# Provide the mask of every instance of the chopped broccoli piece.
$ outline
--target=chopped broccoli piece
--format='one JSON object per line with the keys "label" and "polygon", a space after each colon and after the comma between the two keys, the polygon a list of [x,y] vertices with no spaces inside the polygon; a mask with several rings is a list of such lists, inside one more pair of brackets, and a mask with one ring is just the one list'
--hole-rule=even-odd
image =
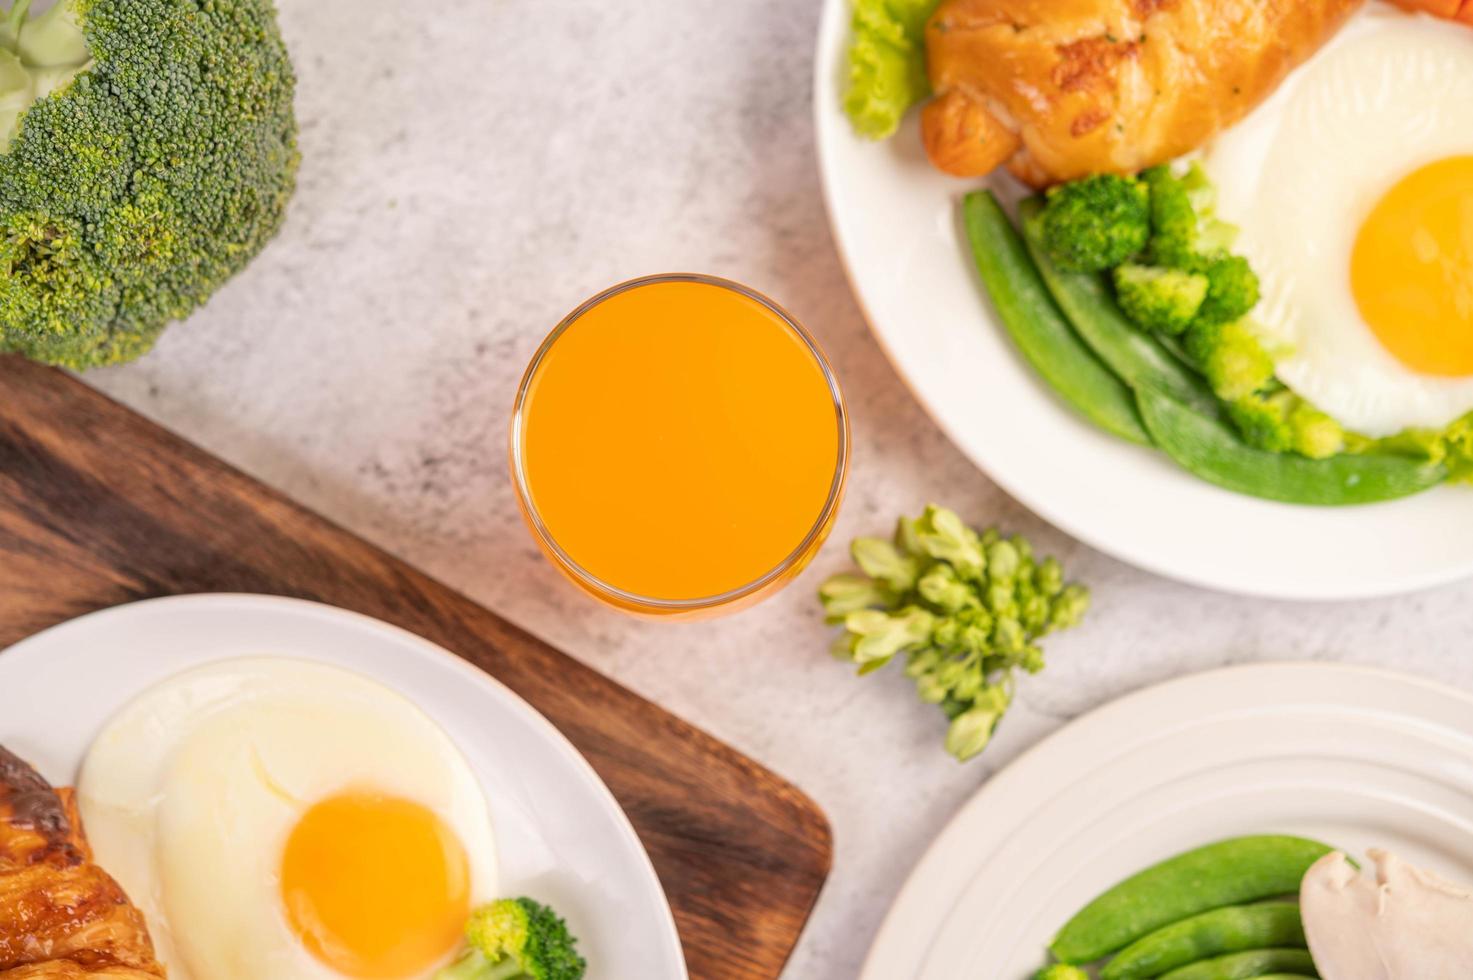
{"label": "chopped broccoli piece", "polygon": [[1123,312],[1137,324],[1170,335],[1183,334],[1183,349],[1203,373],[1245,443],[1268,452],[1294,452],[1317,460],[1345,452],[1354,439],[1334,420],[1275,381],[1273,362],[1245,318],[1260,301],[1260,281],[1246,259],[1228,252],[1237,230],[1213,217],[1214,191],[1204,171],[1195,163],[1179,177],[1166,165],[1144,171],[1140,179],[1149,190],[1151,234],[1147,252],[1151,266],[1121,264],[1112,270],[1117,299]]}
{"label": "chopped broccoli piece", "polygon": [[1197,246],[1200,255],[1213,256],[1224,254],[1230,250],[1238,237],[1240,229],[1235,225],[1213,218],[1203,220],[1198,229]]}
{"label": "chopped broccoli piece", "polygon": [[1346,449],[1346,432],[1338,422],[1323,412],[1301,399],[1297,399],[1288,416],[1288,420],[1292,436],[1292,447],[1295,452],[1312,459],[1325,459],[1339,454]]}
{"label": "chopped broccoli piece", "polygon": [[1148,252],[1154,264],[1200,272],[1205,262],[1225,254],[1231,247],[1238,233],[1237,228],[1214,217],[1215,190],[1199,164],[1194,163],[1180,178],[1166,165],[1151,168],[1142,174],[1151,194],[1152,231]]}
{"label": "chopped broccoli piece", "polygon": [[1184,345],[1187,353],[1196,363],[1216,395],[1227,403],[1239,401],[1268,386],[1274,377],[1273,361],[1245,321],[1237,320],[1224,323],[1203,322],[1199,319],[1185,334]]}
{"label": "chopped broccoli piece", "polygon": [[1473,413],[1455,422],[1445,430],[1442,439],[1444,449],[1443,464],[1448,470],[1452,480],[1464,483],[1473,483]]}
{"label": "chopped broccoli piece", "polygon": [[147,351],[167,323],[186,316],[253,258],[278,229],[293,190],[298,159],[293,106],[294,76],[270,0],[64,0],[29,20],[29,0],[18,0],[0,37],[0,144],[10,137],[0,161],[0,350],[78,369],[128,360]]}
{"label": "chopped broccoli piece", "polygon": [[434,980],[582,980],[587,963],[577,950],[577,942],[562,919],[549,908],[528,898],[498,900],[473,911],[466,927],[467,951],[456,961],[436,973]]}
{"label": "chopped broccoli piece", "polygon": [[1035,974],[1034,980],[1089,980],[1089,974],[1079,967],[1066,964],[1054,964],[1044,968]]}
{"label": "chopped broccoli piece", "polygon": [[1325,459],[1347,450],[1347,434],[1339,423],[1291,391],[1281,387],[1269,393],[1255,393],[1230,403],[1227,407],[1229,416],[1246,442],[1257,448],[1272,452],[1294,452],[1312,459]]}
{"label": "chopped broccoli piece", "polygon": [[1281,389],[1271,394],[1253,393],[1229,403],[1226,408],[1231,421],[1248,444],[1261,450],[1278,453],[1286,452],[1294,447],[1294,435],[1289,418],[1295,397],[1286,390]]}
{"label": "chopped broccoli piece", "polygon": [[1212,214],[1216,205],[1216,188],[1199,162],[1193,161],[1182,175],[1176,179],[1189,196],[1190,204],[1197,214],[1206,217]]}
{"label": "chopped broccoli piece", "polygon": [[1145,328],[1175,335],[1184,332],[1193,321],[1207,294],[1208,282],[1206,276],[1184,270],[1127,264],[1115,268],[1113,275],[1117,299],[1122,310],[1132,321]]}
{"label": "chopped broccoli piece", "polygon": [[963,762],[983,751],[1011,702],[1015,670],[1035,673],[1045,666],[1040,641],[1047,634],[1078,625],[1089,607],[1089,590],[1066,582],[1061,564],[1053,558],[1039,559],[1024,538],[1003,538],[994,528],[978,534],[953,512],[932,505],[918,518],[901,518],[892,542],[863,538],[853,541],[852,552],[864,575],[844,574],[830,579],[819,589],[827,620],[845,627],[833,648],[835,655],[856,665],[860,674],[872,673],[900,655],[921,701],[938,706],[949,722],[945,743],[948,752]]}
{"label": "chopped broccoli piece", "polygon": [[1213,325],[1237,320],[1246,315],[1257,305],[1260,294],[1259,280],[1246,259],[1240,256],[1220,255],[1202,263],[1198,270],[1208,279],[1208,290],[1197,316],[1198,322]]}
{"label": "chopped broccoli piece", "polygon": [[1146,185],[1133,178],[1111,175],[1098,175],[1050,189],[1041,219],[1044,247],[1060,267],[1071,271],[1100,272],[1120,265],[1144,249],[1150,235],[1150,200]]}
{"label": "chopped broccoli piece", "polygon": [[1186,183],[1173,176],[1168,166],[1162,165],[1146,171],[1142,177],[1149,189],[1151,210],[1151,233],[1149,248],[1151,260],[1158,265],[1181,269],[1190,268],[1196,255],[1199,219]]}
{"label": "chopped broccoli piece", "polygon": [[907,110],[930,93],[925,60],[924,27],[938,0],[855,0],[852,18],[853,39],[849,51],[849,85],[844,97],[844,108],[857,132],[870,139],[883,139],[893,134]]}

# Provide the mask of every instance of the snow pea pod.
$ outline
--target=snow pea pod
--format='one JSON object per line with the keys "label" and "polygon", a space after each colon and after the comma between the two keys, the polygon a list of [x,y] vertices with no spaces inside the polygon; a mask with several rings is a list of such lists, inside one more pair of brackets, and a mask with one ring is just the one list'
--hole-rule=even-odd
{"label": "snow pea pod", "polygon": [[1024,240],[1041,276],[1058,305],[1076,331],[1107,366],[1131,388],[1154,387],[1205,414],[1215,417],[1221,415],[1221,404],[1204,380],[1161,342],[1129,320],[1119,308],[1100,274],[1070,272],[1059,268],[1050,257],[1042,242],[1042,198],[1026,199],[1019,208]]}
{"label": "snow pea pod", "polygon": [[1264,949],[1236,953],[1192,964],[1167,973],[1159,980],[1246,980],[1287,973],[1292,975],[1318,977],[1312,957],[1307,950],[1293,949]]}
{"label": "snow pea pod", "polygon": [[1269,835],[1233,838],[1188,851],[1142,871],[1102,893],[1064,925],[1049,947],[1055,958],[1068,964],[1091,963],[1165,926],[1208,910],[1295,893],[1307,868],[1331,849],[1323,844],[1298,837]]}
{"label": "snow pea pod", "polygon": [[1153,389],[1143,387],[1136,392],[1141,414],[1157,445],[1184,469],[1209,482],[1243,494],[1290,503],[1323,506],[1357,505],[1395,499],[1419,493],[1445,480],[1447,470],[1407,457],[1383,454],[1342,455],[1316,461],[1291,453],[1274,453],[1251,448],[1225,423],[1192,410],[1171,397]]}
{"label": "snow pea pod", "polygon": [[1306,941],[1298,905],[1291,902],[1266,902],[1261,904],[1220,908],[1171,924],[1147,935],[1120,952],[1101,971],[1101,980],[1143,980],[1182,966],[1227,953],[1274,948],[1305,948]]}
{"label": "snow pea pod", "polygon": [[963,221],[978,271],[1008,334],[1031,365],[1071,407],[1105,430],[1139,445],[1151,445],[1151,438],[1143,425],[1131,389],[1116,376],[1082,340],[1055,304],[1020,236],[990,190],[968,194],[963,201]]}

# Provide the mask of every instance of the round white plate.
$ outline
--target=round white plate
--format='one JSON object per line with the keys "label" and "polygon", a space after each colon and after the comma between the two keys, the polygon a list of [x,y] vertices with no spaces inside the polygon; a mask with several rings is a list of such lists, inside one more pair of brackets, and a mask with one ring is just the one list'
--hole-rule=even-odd
{"label": "round white plate", "polygon": [[1181,471],[1162,454],[1125,443],[1095,429],[1065,406],[1021,358],[997,321],[975,273],[957,220],[958,200],[975,184],[940,175],[924,158],[913,114],[893,139],[876,144],[855,135],[842,111],[850,0],[827,0],[818,40],[815,87],[817,139],[828,212],[852,285],[881,346],[924,407],[957,445],[1007,492],[1053,524],[1102,551],[1157,573],[1212,588],[1277,598],[1345,600],[1423,588],[1473,574],[1473,489],[1444,487],[1408,500],[1346,510],[1282,505],[1222,491]]}
{"label": "round white plate", "polygon": [[1045,963],[1046,944],[1070,916],[1104,889],[1153,863],[1190,848],[1233,835],[1288,832],[1323,840],[1358,856],[1376,845],[1473,885],[1473,697],[1447,687],[1386,671],[1325,664],[1284,664],[1231,668],[1175,680],[1120,699],[1064,727],[993,778],[967,803],[926,853],[897,898],[870,952],[861,980],[953,980],[964,977],[1024,980]]}
{"label": "round white plate", "polygon": [[0,653],[0,741],[57,785],[71,784],[96,731],[127,701],[151,685],[191,666],[242,656],[272,655],[326,663],[358,672],[405,695],[433,717],[459,747],[481,783],[489,803],[497,837],[502,887],[510,894],[527,894],[553,905],[567,917],[590,964],[588,980],[683,980],[687,975],[672,914],[645,851],[614,797],[572,745],[526,702],[480,670],[422,638],[370,618],[319,604],[276,597],[241,595],[198,595],[152,600],[101,611],[46,630]]}

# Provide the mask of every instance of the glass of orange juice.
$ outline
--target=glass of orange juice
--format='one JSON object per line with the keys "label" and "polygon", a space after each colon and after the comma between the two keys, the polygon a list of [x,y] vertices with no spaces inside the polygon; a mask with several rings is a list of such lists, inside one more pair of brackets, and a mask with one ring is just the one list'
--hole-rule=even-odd
{"label": "glass of orange juice", "polygon": [[523,514],[545,554],[575,585],[616,608],[650,616],[695,617],[728,612],[760,600],[796,576],[820,547],[836,516],[848,470],[850,438],[845,405],[834,374],[812,337],[776,303],[737,283],[705,275],[671,274],[637,279],[608,289],[585,302],[562,321],[541,345],[519,385],[511,429],[511,467]]}

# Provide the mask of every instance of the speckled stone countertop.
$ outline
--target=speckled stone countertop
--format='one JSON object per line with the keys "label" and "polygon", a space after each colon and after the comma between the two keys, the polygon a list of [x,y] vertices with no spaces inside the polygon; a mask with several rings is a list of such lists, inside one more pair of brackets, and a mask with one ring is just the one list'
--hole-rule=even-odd
{"label": "speckled stone countertop", "polygon": [[[995,770],[1057,725],[1127,691],[1183,673],[1235,662],[1313,658],[1387,665],[1473,689],[1473,586],[1455,586],[1396,600],[1308,606],[1245,600],[1187,588],[1119,564],[1042,524],[975,470],[924,416],[871,339],[842,273],[822,208],[810,121],[811,63],[819,0],[632,0],[447,0],[431,5],[371,0],[281,0],[283,25],[300,71],[302,182],[284,233],[254,265],[140,363],[88,374],[88,381],[408,560],[767,764],[809,792],[832,818],[838,843],[833,874],[786,975],[807,980],[855,977],[871,937],[912,864],[955,809]],[[586,601],[542,561],[522,525],[506,475],[504,428],[519,373],[548,328],[589,293],[630,276],[678,268],[736,277],[779,299],[807,324],[830,353],[852,406],[856,453],[847,502],[834,537],[802,580],[770,602],[726,620],[684,625],[637,623]],[[879,532],[931,500],[1026,533],[1095,588],[1096,608],[1086,626],[1049,643],[1050,670],[1022,685],[1018,703],[983,759],[962,767],[942,753],[940,721],[898,675],[859,679],[832,658],[812,593],[823,576],[846,563],[845,542],[856,533]]]}

